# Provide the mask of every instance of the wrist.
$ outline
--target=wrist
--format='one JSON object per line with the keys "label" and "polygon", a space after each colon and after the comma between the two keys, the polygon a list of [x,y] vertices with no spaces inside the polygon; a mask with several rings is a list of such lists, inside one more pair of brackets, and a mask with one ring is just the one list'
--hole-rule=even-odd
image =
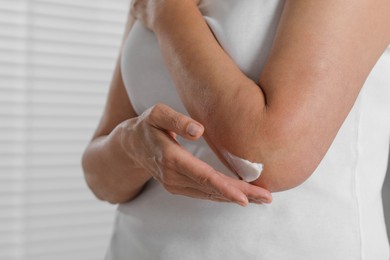
{"label": "wrist", "polygon": [[[132,135],[133,135],[135,131],[134,120],[137,120],[135,119],[130,119],[123,122],[117,127],[115,135],[117,136],[113,139],[115,139],[117,144],[114,146],[119,147],[120,147],[121,153],[125,155],[131,164],[134,165],[134,168],[142,168],[139,164],[136,157],[135,157],[133,152],[131,151],[134,151],[133,147],[134,147]],[[119,146],[118,144],[119,141]]]}

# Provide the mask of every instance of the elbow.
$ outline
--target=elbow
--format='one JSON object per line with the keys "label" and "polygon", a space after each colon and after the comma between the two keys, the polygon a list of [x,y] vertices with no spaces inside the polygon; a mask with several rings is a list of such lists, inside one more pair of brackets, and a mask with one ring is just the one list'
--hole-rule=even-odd
{"label": "elbow", "polygon": [[264,168],[259,178],[252,183],[256,185],[267,189],[271,192],[280,192],[295,188],[304,183],[314,173],[322,158],[314,155],[317,153],[308,151],[304,152],[301,147],[297,147],[291,150],[286,143],[286,149],[279,153],[271,153],[267,155],[268,157],[264,158]]}
{"label": "elbow", "polygon": [[97,199],[107,202],[111,204],[117,204],[126,203],[136,198],[141,192],[143,188],[146,183],[140,187],[132,189],[124,182],[117,182],[118,178],[112,178],[114,170],[108,168],[101,164],[97,166],[95,161],[102,161],[102,158],[96,156],[96,152],[94,155],[93,148],[92,150],[89,145],[84,152],[81,159],[81,164],[87,186]]}
{"label": "elbow", "polygon": [[81,167],[84,175],[84,179],[85,179],[87,183],[89,188],[91,189],[91,188],[89,184],[87,176],[89,175],[88,153],[88,146],[84,151],[81,158]]}
{"label": "elbow", "polygon": [[272,192],[279,192],[289,190],[297,187],[304,183],[312,174],[315,170],[303,169],[299,169],[301,165],[295,163],[292,165],[279,165],[275,166],[271,165],[269,167],[265,167],[260,177],[256,180],[251,183],[255,185],[264,188]]}
{"label": "elbow", "polygon": [[111,204],[118,204],[124,202],[122,198],[117,198],[116,196],[110,195],[110,193],[105,192],[104,189],[100,183],[97,174],[92,166],[93,166],[92,162],[92,158],[90,158],[90,152],[88,148],[88,146],[82,155],[81,162],[81,164],[85,181],[89,189],[95,197],[99,200],[107,202]]}
{"label": "elbow", "polygon": [[313,173],[320,161],[316,161],[310,156],[302,156],[300,159],[295,152],[288,153],[282,152],[283,156],[279,156],[274,153],[265,153],[265,156],[260,156],[256,162],[246,160],[245,157],[237,157],[233,159],[226,159],[230,167],[244,180],[260,187],[265,188],[271,192],[278,192],[288,190],[297,187],[306,181]]}
{"label": "elbow", "polygon": [[259,177],[251,183],[255,185],[266,189],[272,192],[280,192],[295,188],[303,184],[312,175],[319,164],[321,160],[318,160],[311,154],[304,155],[299,149],[289,149],[286,143],[286,149],[275,153],[270,152],[265,154],[265,155],[262,159],[263,169]]}
{"label": "elbow", "polygon": [[115,193],[108,191],[107,187],[103,187],[105,186],[98,183],[100,182],[96,180],[96,178],[95,174],[84,169],[84,175],[86,182],[87,185],[89,189],[96,198],[101,201],[107,202],[113,205],[115,205],[123,203],[130,201],[129,197],[120,196],[116,193]]}
{"label": "elbow", "polygon": [[280,120],[280,118],[272,123],[269,119],[267,122],[267,127],[264,127],[263,134],[258,137],[253,148],[244,153],[248,156],[243,158],[250,158],[252,162],[263,163],[263,168],[260,177],[251,183],[257,186],[265,188],[271,192],[279,192],[295,188],[304,183],[314,172],[318,166],[326,152],[325,146],[317,144],[308,138],[307,133],[307,125],[294,123],[293,120],[285,118]]}
{"label": "elbow", "polygon": [[286,141],[283,146],[274,150],[270,149],[269,153],[265,153],[264,160],[264,168],[262,174],[254,183],[255,185],[266,188],[271,192],[278,192],[296,188],[305,182],[315,171],[325,154],[325,152],[315,146],[311,145],[304,141]]}
{"label": "elbow", "polygon": [[134,191],[129,194],[108,193],[107,193],[104,195],[99,195],[98,192],[94,192],[95,196],[99,199],[103,201],[105,201],[113,205],[121,204],[130,202],[134,200],[141,192],[144,187],[142,185],[142,187]]}
{"label": "elbow", "polygon": [[103,201],[105,201],[111,204],[112,205],[116,205],[128,202],[132,200],[120,198],[118,197],[111,197],[101,198],[101,197],[99,198],[95,193],[95,196],[99,199]]}
{"label": "elbow", "polygon": [[89,189],[93,194],[96,198],[102,201],[107,201],[107,199],[103,196],[98,187],[96,177],[94,173],[92,168],[89,166],[91,165],[88,147],[87,147],[83,154],[82,153],[81,164],[84,176],[84,179]]}
{"label": "elbow", "polygon": [[81,158],[81,167],[83,172],[84,178],[85,181],[88,187],[98,199],[102,199],[94,192],[93,186],[94,188],[93,181],[93,175],[89,166],[89,159],[88,146],[84,151]]}

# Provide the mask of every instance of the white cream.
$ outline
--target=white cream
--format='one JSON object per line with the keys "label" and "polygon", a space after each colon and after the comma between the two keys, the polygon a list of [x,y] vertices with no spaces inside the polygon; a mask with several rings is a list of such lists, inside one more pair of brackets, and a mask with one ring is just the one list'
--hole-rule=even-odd
{"label": "white cream", "polygon": [[236,156],[231,154],[231,153],[225,151],[223,154],[224,158],[226,159],[229,164],[242,179],[247,182],[251,182],[259,178],[263,169],[263,165],[264,164],[251,162],[245,159]]}

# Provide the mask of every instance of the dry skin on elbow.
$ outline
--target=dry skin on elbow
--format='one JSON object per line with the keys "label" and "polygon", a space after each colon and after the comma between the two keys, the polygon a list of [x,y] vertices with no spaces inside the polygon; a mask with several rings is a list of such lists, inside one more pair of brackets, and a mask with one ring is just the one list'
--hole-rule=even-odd
{"label": "dry skin on elbow", "polygon": [[245,159],[236,156],[226,151],[222,152],[222,153],[225,159],[229,164],[242,179],[247,182],[251,182],[259,178],[263,169],[263,164],[259,163],[251,162]]}

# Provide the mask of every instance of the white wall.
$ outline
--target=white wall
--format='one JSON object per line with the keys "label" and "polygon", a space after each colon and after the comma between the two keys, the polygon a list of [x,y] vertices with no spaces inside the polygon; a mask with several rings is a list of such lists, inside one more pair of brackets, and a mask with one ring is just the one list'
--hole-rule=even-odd
{"label": "white wall", "polygon": [[97,260],[103,258],[111,235],[115,207],[97,200],[88,189],[84,180],[80,162],[82,153],[92,135],[101,114],[120,45],[129,4],[127,0],[0,0],[0,260]]}

